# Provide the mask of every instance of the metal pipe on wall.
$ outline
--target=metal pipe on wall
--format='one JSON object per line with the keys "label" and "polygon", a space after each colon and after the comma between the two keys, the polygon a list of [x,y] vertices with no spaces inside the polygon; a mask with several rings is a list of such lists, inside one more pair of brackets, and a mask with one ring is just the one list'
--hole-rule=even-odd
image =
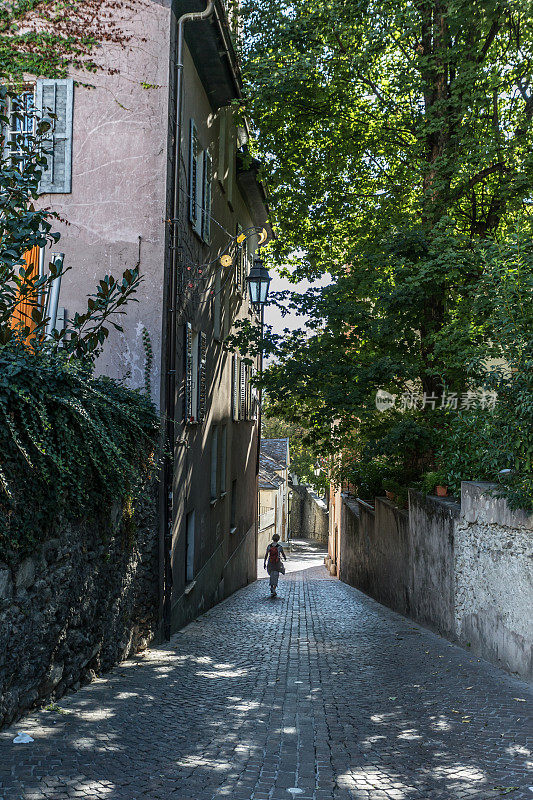
{"label": "metal pipe on wall", "polygon": [[[61,274],[59,274],[53,279],[49,289],[46,304],[46,310],[45,314],[48,319],[46,326],[45,333],[46,337],[50,338],[56,326],[58,308],[61,283]],[[64,253],[51,253],[51,262],[60,270],[63,265],[64,257]]]}

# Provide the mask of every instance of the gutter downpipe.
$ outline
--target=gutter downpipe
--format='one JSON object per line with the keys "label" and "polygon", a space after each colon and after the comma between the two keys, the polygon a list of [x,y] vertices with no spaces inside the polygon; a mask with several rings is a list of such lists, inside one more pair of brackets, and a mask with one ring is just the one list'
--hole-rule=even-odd
{"label": "gutter downpipe", "polygon": [[175,65],[176,122],[174,148],[174,180],[172,210],[169,221],[172,226],[171,243],[171,265],[168,280],[168,303],[166,324],[167,362],[164,415],[166,421],[165,440],[168,452],[164,459],[163,480],[163,530],[164,552],[163,607],[163,634],[165,640],[169,640],[171,631],[172,571],[173,496],[175,429],[176,352],[177,290],[180,190],[181,144],[183,105],[183,58],[184,24],[189,21],[200,21],[208,19],[214,11],[214,0],[209,0],[203,12],[190,12],[183,15],[178,19],[177,30],[177,59]]}

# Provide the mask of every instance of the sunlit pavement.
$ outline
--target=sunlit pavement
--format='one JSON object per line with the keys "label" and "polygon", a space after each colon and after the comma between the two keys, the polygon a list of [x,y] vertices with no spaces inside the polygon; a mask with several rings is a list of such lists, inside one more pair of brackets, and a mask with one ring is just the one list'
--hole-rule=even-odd
{"label": "sunlit pavement", "polygon": [[[0,799],[99,798],[107,800],[215,800],[286,800],[291,797],[303,800],[404,800],[533,798],[533,780],[526,771],[531,760],[526,740],[528,706],[526,686],[327,575],[320,563],[324,555],[309,546],[294,551],[286,578],[281,579],[278,599],[270,599],[266,578],[244,589],[175,636],[169,647],[152,649],[145,657],[126,662],[106,676],[58,703],[63,712],[42,710],[0,734]],[[17,731],[28,732],[36,741],[25,745],[12,743]]]}

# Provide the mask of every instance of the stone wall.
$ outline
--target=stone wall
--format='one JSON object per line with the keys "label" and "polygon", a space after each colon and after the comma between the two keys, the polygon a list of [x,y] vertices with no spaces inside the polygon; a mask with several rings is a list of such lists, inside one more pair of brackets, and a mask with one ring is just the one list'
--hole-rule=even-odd
{"label": "stone wall", "polygon": [[533,676],[533,516],[511,511],[504,500],[486,494],[490,484],[463,483],[461,517],[455,531],[455,626],[459,640],[471,646],[474,651],[501,667],[529,678]]}
{"label": "stone wall", "polygon": [[522,512],[511,512],[504,500],[489,496],[491,485],[463,482],[461,505],[447,499],[426,496],[410,490],[408,513],[398,509],[384,498],[376,498],[374,511],[367,504],[344,497],[341,517],[339,577],[392,608],[469,647],[476,653],[503,668],[527,678],[533,677],[533,628],[531,610],[533,606],[532,539],[533,519]]}
{"label": "stone wall", "polygon": [[289,518],[289,534],[291,538],[308,538],[327,545],[329,532],[329,518],[327,506],[310,487],[303,485],[294,485],[292,489],[292,500]]}
{"label": "stone wall", "polygon": [[152,506],[147,506],[135,514],[136,530],[102,534],[102,526],[85,524],[59,526],[54,537],[49,539],[30,556],[13,566],[0,565],[0,725],[9,723],[33,706],[59,697],[69,689],[75,689],[134,652],[146,647],[156,629],[158,600],[158,543]]}
{"label": "stone wall", "polygon": [[408,513],[398,509],[385,498],[376,498],[375,511],[367,504],[361,501],[344,500],[341,518],[340,552],[339,575],[340,579],[359,588],[379,601],[402,613],[409,613],[409,599],[406,590],[406,577],[409,571],[408,534]]}

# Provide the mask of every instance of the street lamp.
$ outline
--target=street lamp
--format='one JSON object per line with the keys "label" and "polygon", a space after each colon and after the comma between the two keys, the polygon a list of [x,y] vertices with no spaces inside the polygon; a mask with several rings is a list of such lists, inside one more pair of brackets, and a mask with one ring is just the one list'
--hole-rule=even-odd
{"label": "street lamp", "polygon": [[[262,376],[263,368],[263,340],[264,318],[264,308],[267,302],[268,295],[271,278],[258,253],[254,259],[253,265],[246,279],[251,303],[260,313],[260,336],[259,359],[259,375]],[[260,455],[261,447],[261,413],[262,391],[260,387],[259,392],[258,425],[257,449],[256,474],[259,474]],[[259,507],[257,512],[259,515]]]}
{"label": "street lamp", "polygon": [[248,286],[249,293],[252,304],[262,309],[267,302],[268,295],[271,278],[259,255],[256,255],[250,272],[246,279]]}

